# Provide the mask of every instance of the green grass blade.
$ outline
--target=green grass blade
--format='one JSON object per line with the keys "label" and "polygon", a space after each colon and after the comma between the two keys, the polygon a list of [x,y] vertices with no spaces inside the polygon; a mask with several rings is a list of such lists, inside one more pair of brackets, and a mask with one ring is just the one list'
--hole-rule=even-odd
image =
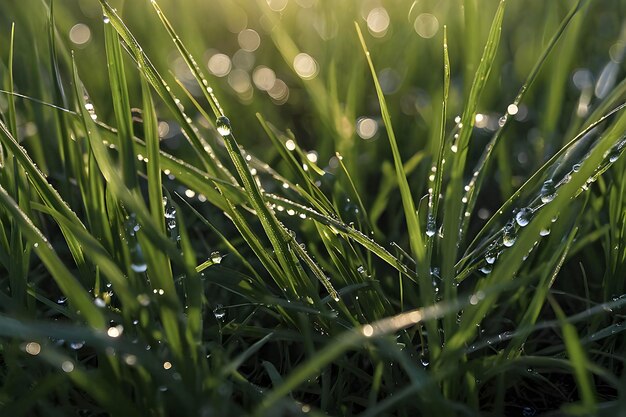
{"label": "green grass blade", "polygon": [[105,327],[105,322],[104,318],[86,291],[57,256],[52,246],[47,239],[35,226],[25,213],[21,210],[17,204],[7,193],[5,189],[0,186],[0,202],[4,208],[10,213],[24,236],[33,246],[33,250],[50,272],[61,290],[68,298],[76,310],[80,310],[82,315],[89,324],[95,328],[101,329]]}
{"label": "green grass blade", "polygon": [[549,299],[554,310],[560,322],[564,340],[567,350],[570,362],[573,368],[581,398],[582,404],[588,414],[593,415],[597,412],[595,394],[596,390],[593,383],[593,378],[591,374],[588,370],[588,360],[581,344],[580,339],[575,327],[565,320],[566,316],[551,295]]}
{"label": "green grass blade", "polygon": [[[531,222],[525,227],[521,228],[514,245],[515,251],[505,250],[499,258],[492,271],[480,284],[480,288],[486,289],[498,282],[499,284],[509,282],[524,262],[526,254],[530,252],[539,239],[541,230],[549,226],[552,222],[552,218],[569,204],[571,199],[578,195],[581,188],[598,168],[609,162],[608,158],[609,152],[613,147],[622,144],[623,133],[626,129],[626,114],[622,114],[612,125],[602,137],[582,163],[578,172],[570,172],[570,180],[558,188],[557,193],[553,200],[535,213]],[[471,338],[475,331],[475,326],[493,306],[497,298],[497,294],[491,294],[479,300],[469,308],[465,310],[460,328],[446,344],[443,360],[451,360],[449,356],[459,352],[463,345]]]}
{"label": "green grass blade", "polygon": [[119,146],[119,150],[121,165],[121,175],[127,188],[132,191],[135,191],[138,185],[137,180],[136,158],[133,148],[133,128],[130,107],[130,102],[120,43],[117,33],[113,26],[104,24],[105,42],[105,47],[107,58],[107,64],[114,111],[118,127]]}
{"label": "green grass blade", "polygon": [[178,106],[177,101],[170,88],[154,67],[133,35],[118,15],[114,8],[105,0],[99,0],[105,15],[111,24],[116,30],[131,51],[138,65],[139,69],[164,102],[175,117],[191,144],[203,163],[204,167],[211,175],[221,177],[232,178],[217,159],[217,158],[209,144],[200,137],[196,127],[192,125],[191,120]]}
{"label": "green grass blade", "polygon": [[[567,28],[578,11],[582,9],[588,0],[579,0],[562,21],[560,26],[549,42],[530,72],[512,104],[518,108],[521,104],[525,96],[528,89],[535,81],[541,69],[556,45],[566,31]],[[465,194],[465,198],[468,203],[466,211],[472,212],[478,197],[478,193],[487,173],[486,167],[490,160],[491,154],[498,143],[510,119],[507,114],[504,119],[504,123],[500,126],[490,141],[485,148],[474,170],[478,175],[473,176],[468,184],[468,188]],[[466,222],[464,228],[468,227]]]}
{"label": "green grass blade", "polygon": [[506,5],[505,1],[501,0],[492,22],[488,38],[465,105],[461,119],[461,124],[457,146],[457,152],[452,154],[451,160],[447,162],[451,170],[449,183],[446,192],[443,211],[444,215],[443,226],[444,237],[442,243],[442,248],[444,255],[442,266],[442,275],[444,280],[449,280],[454,274],[454,266],[458,249],[460,229],[465,213],[463,208],[462,197],[464,185],[464,174],[469,148],[471,134],[475,121],[475,112],[493,65],[501,35],[502,22]]}
{"label": "green grass blade", "polygon": [[396,173],[396,179],[399,185],[409,237],[412,251],[418,264],[423,261],[425,254],[425,247],[420,224],[417,215],[413,198],[404,169],[402,159],[395,136],[389,112],[384,95],[380,86],[372,60],[359,26],[355,23],[356,30],[360,40],[361,45],[365,54],[373,79],[379,102],[381,113],[387,132],[393,156]]}
{"label": "green grass blade", "polygon": [[207,80],[193,56],[190,54],[171,24],[156,1],[157,0],[151,0],[151,3],[156,12],[158,17],[170,36],[175,45],[194,77],[197,81],[202,92],[212,109],[216,118],[224,115],[223,111]]}

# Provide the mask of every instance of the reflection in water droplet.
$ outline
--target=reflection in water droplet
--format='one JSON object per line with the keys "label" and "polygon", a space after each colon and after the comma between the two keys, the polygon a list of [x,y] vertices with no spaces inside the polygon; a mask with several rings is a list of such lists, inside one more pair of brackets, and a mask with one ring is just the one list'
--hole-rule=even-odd
{"label": "reflection in water droplet", "polygon": [[134,272],[141,273],[146,271],[147,269],[147,264],[145,263],[137,264],[133,263],[132,265],[131,263],[131,268]]}
{"label": "reflection in water droplet", "polygon": [[231,130],[232,130],[230,121],[226,116],[222,116],[217,119],[216,124],[217,129],[221,136],[227,136],[231,134]]}
{"label": "reflection in water droplet", "polygon": [[78,350],[82,348],[85,344],[85,341],[79,341],[77,342],[71,342],[69,345],[70,348],[74,350]]}
{"label": "reflection in water droplet", "polygon": [[221,304],[217,304],[213,311],[213,312],[216,319],[223,322],[226,316],[226,311],[222,305]]}
{"label": "reflection in water droplet", "polygon": [[215,251],[211,253],[211,261],[215,264],[217,264],[221,263],[222,259],[222,256],[219,251]]}
{"label": "reflection in water droplet", "polygon": [[533,213],[533,210],[529,208],[521,208],[517,213],[515,217],[517,224],[521,227],[527,226],[530,221]]}
{"label": "reflection in water droplet", "polygon": [[508,224],[504,229],[503,236],[503,242],[504,246],[509,247],[513,246],[516,240],[516,232],[514,227],[512,224]]}
{"label": "reflection in water droplet", "polygon": [[429,238],[430,237],[434,236],[436,232],[436,223],[432,213],[429,213],[428,216],[426,227],[426,234]]}
{"label": "reflection in water droplet", "polygon": [[493,244],[488,248],[488,250],[485,256],[485,261],[490,265],[494,264],[497,258],[497,253],[496,246],[497,245]]}
{"label": "reflection in water droplet", "polygon": [[556,194],[556,189],[552,179],[548,179],[550,180],[545,181],[541,189],[541,200],[543,203],[547,203],[551,202],[554,198]]}
{"label": "reflection in water droplet", "polygon": [[485,264],[480,270],[480,272],[484,273],[486,275],[490,273],[491,273],[493,268],[491,264]]}

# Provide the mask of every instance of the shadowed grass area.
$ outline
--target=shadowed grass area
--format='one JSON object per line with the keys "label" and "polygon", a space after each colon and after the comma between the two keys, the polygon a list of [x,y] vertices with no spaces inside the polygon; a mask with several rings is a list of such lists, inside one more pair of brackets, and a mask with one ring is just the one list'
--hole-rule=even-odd
{"label": "shadowed grass area", "polygon": [[546,2],[487,1],[329,2],[318,0],[216,1],[27,0],[0,5],[0,412],[8,416],[294,416],[298,415],[377,416],[617,416],[626,408],[624,316],[626,301],[625,105],[626,2],[618,0],[609,7],[597,0]]}

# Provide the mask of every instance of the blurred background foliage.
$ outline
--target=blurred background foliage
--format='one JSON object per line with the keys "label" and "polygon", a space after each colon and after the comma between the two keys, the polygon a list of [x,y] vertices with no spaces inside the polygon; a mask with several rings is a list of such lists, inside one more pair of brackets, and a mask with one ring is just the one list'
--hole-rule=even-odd
{"label": "blurred background foliage", "polygon": [[[498,2],[494,0],[404,1],[293,0],[162,0],[158,2],[191,53],[201,65],[242,146],[281,173],[289,172],[288,162],[281,158],[256,118],[257,111],[279,131],[290,132],[309,158],[331,175],[320,176],[319,185],[345,221],[369,232],[359,221],[373,222],[374,239],[386,247],[396,241],[395,254],[402,259],[401,247],[409,247],[389,144],[372,80],[354,28],[355,20],[363,30],[389,109],[415,201],[426,195],[433,158],[438,153],[443,73],[443,30],[447,27],[452,76],[446,136],[452,145],[458,125]],[[510,105],[569,10],[578,2],[573,0],[508,0],[496,61],[479,102],[469,152],[467,178],[506,111],[513,117],[496,149],[472,222],[472,234],[533,173],[565,143],[582,130],[582,126],[624,76],[624,52],[626,48],[626,0],[589,1],[574,18],[518,108]],[[73,89],[68,57],[74,52],[79,74],[92,98],[98,120],[115,127],[114,100],[107,74],[102,12],[98,0],[56,0],[54,4],[62,82],[69,93]],[[17,93],[55,104],[48,34],[48,2],[41,0],[0,0],[0,79],[7,86],[7,66],[11,25],[15,23],[14,89]],[[566,312],[570,313],[624,292],[624,283],[618,267],[611,271],[609,262],[618,257],[604,240],[620,216],[609,217],[605,183],[601,182],[588,199],[589,214],[580,220],[581,239],[563,269],[563,276],[576,274],[576,280],[556,283],[555,293],[564,289],[573,293]],[[403,285],[395,270],[346,244],[338,244],[337,269],[322,249],[323,233],[316,234],[313,223],[290,217],[284,223],[304,237],[307,248],[342,286],[354,275],[381,285],[341,314],[362,325],[418,305],[404,305]],[[208,110],[209,106],[148,0],[111,1],[147,54],[225,164],[230,164],[223,142],[211,123],[196,113],[181,84]],[[260,318],[251,309],[238,309],[242,297],[213,285],[206,295],[216,322],[212,324],[207,350],[217,364],[278,326],[282,316],[266,305]],[[58,146],[50,110],[30,101],[17,100],[17,138],[56,187],[68,172],[50,148]],[[192,216],[185,218],[198,259],[216,249],[233,254],[226,242],[241,249],[257,270],[263,270],[229,220],[203,196],[169,178],[164,189],[179,192],[223,234],[224,238]],[[313,342],[329,347],[335,342],[311,322],[309,328],[258,356],[274,363],[286,358],[278,376],[290,374],[303,348],[289,339],[305,338],[307,353],[314,357]],[[161,149],[194,164],[197,158],[165,104],[156,101]],[[563,237],[584,204],[580,199],[561,210],[565,225],[556,225],[547,249],[523,268],[520,276],[534,278],[565,241]],[[345,375],[359,374],[335,390],[337,409],[322,401],[321,409],[339,410],[345,400],[343,393],[357,394],[359,407],[368,395],[359,354],[353,362],[336,367]],[[508,303],[498,304],[478,332],[500,335],[518,321],[530,295],[515,293],[521,307],[507,312]],[[525,347],[526,352],[564,352],[559,337],[542,333]],[[140,78],[132,60],[125,56],[131,107],[142,108]],[[480,355],[461,376],[473,387],[473,372],[489,374],[491,364],[501,353],[486,348],[484,365]],[[215,330],[226,314],[221,303],[227,306],[233,337],[219,350],[223,329]],[[46,282],[48,275],[38,263],[36,285],[51,286],[49,297],[54,301],[59,290]],[[269,384],[256,356],[248,364],[258,378],[254,383]],[[384,366],[393,393],[403,380],[395,378],[401,370]],[[587,277],[599,277],[608,272],[615,287],[609,290],[598,278],[587,288]],[[226,255],[222,267],[241,271],[240,259]],[[333,337],[344,330],[346,321],[329,319]],[[306,391],[301,398],[318,395],[316,380],[306,381]],[[349,198],[359,194],[369,215],[365,216]],[[550,400],[552,380],[545,380],[538,391]],[[528,383],[518,396],[535,398],[535,385]],[[518,380],[525,380],[527,365],[517,362]],[[7,113],[8,99],[0,93],[0,112]],[[625,165],[619,160],[618,169],[607,174],[619,179]],[[255,235],[266,238],[258,223],[253,223]],[[214,278],[225,270],[213,268],[206,272]],[[60,243],[56,248],[69,260],[66,247]],[[361,258],[369,258],[373,267],[366,270]],[[339,164],[344,163],[352,179],[347,179]],[[76,195],[64,194],[74,208]],[[484,277],[475,273],[468,287]],[[253,295],[262,301],[266,288]],[[433,256],[433,276],[436,268],[438,253]],[[286,187],[284,196],[298,196]],[[272,179],[266,186],[282,187]],[[561,403],[567,394],[554,394]],[[540,408],[553,409],[548,400]],[[141,137],[141,122],[134,132]],[[374,307],[369,300],[384,300]],[[542,351],[550,343],[558,347]],[[227,397],[216,388],[218,398]],[[610,210],[620,211],[617,202]],[[428,356],[421,363],[427,369]],[[350,191],[353,180],[357,193]],[[132,113],[140,121],[140,111]]]}
{"label": "blurred background foliage", "polygon": [[[497,1],[423,1],[239,0],[159,1],[186,46],[212,77],[211,82],[227,115],[231,115],[243,145],[269,162],[274,156],[254,115],[259,112],[281,130],[292,129],[302,147],[315,152],[321,166],[336,168],[335,150],[344,155],[361,191],[380,176],[381,155],[389,155],[377,103],[353,26],[355,20],[368,29],[370,47],[402,147],[407,157],[429,147],[432,155],[436,147],[436,123],[442,87],[442,36],[444,24],[448,27],[452,74],[449,115],[461,114],[464,95],[473,77]],[[534,171],[584,118],[595,95],[602,94],[595,86],[602,76],[618,79],[626,35],[623,19],[626,1],[593,1],[575,20],[531,89],[500,149],[503,173],[511,172],[513,181],[500,183],[501,192],[507,194],[530,172]],[[572,1],[534,1],[509,1],[497,61],[478,109],[484,116],[477,124],[476,153],[487,139],[571,5]],[[99,98],[97,111],[103,121],[113,120],[108,82],[103,51],[102,12],[97,0],[63,0],[56,3],[59,36],[75,54],[81,76],[91,94]],[[171,81],[176,76],[193,94],[200,94],[194,79],[146,1],[112,1],[160,72]],[[37,34],[45,28],[47,16],[40,0],[22,0],[18,5],[1,5],[0,28],[2,43],[6,46],[11,22],[16,22],[16,50],[29,49],[45,57],[47,51],[46,38]],[[20,93],[50,101],[40,94],[50,82],[48,69],[38,67],[28,54],[16,54],[16,88]],[[184,145],[179,128],[160,111],[163,146],[172,151]],[[140,106],[139,77],[129,77],[132,105]],[[34,131],[23,125],[24,140]],[[186,108],[192,105],[178,94]],[[6,97],[0,97],[0,105],[6,106]]]}

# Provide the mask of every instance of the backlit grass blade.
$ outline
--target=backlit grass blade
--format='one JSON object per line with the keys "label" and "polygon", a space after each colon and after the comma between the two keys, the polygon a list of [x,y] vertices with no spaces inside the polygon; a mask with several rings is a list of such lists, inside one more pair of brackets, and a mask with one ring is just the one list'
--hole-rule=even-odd
{"label": "backlit grass blade", "polygon": [[291,372],[284,382],[269,393],[256,411],[254,415],[262,415],[283,397],[309,378],[317,374],[325,366],[347,351],[365,343],[373,338],[380,337],[428,320],[439,318],[461,307],[467,300],[459,301],[453,303],[431,306],[405,312],[347,331],[337,337],[334,343],[330,343],[323,349],[319,351],[315,357],[302,364]]}
{"label": "backlit grass blade", "polygon": [[[410,278],[415,279],[415,275],[386,249],[359,231],[332,217],[323,214],[314,209],[273,194],[265,194],[265,198],[270,202],[303,213],[317,221],[335,228],[348,238],[358,243]],[[160,163],[162,169],[171,171],[184,184],[189,188],[205,195],[210,201],[221,209],[226,210],[222,195],[216,196],[215,188],[210,184],[218,179],[209,177],[194,167],[162,151],[160,151]],[[220,189],[229,199],[238,204],[244,203],[247,199],[242,189],[233,187],[231,184],[219,181]],[[136,145],[140,153],[146,152],[145,143],[136,139]],[[100,125],[106,133],[111,132],[110,128]]]}
{"label": "backlit grass blade", "polygon": [[[572,7],[567,15],[562,21],[559,28],[553,36],[535,64],[519,91],[513,103],[515,109],[519,108],[522,102],[528,89],[533,84],[545,62],[564,33],[577,12],[582,9],[588,0],[579,0],[576,5]],[[467,201],[466,211],[472,212],[478,197],[478,192],[487,173],[486,167],[490,160],[491,154],[498,143],[505,130],[510,118],[507,113],[503,120],[505,122],[500,126],[485,148],[474,170],[478,174],[472,177],[468,185],[468,189],[465,193],[465,197]],[[467,228],[467,221],[464,221],[465,225],[464,228]]]}
{"label": "backlit grass blade", "polygon": [[[496,283],[505,283],[510,281],[524,262],[526,254],[530,252],[540,237],[540,231],[550,225],[553,217],[569,204],[571,199],[578,195],[579,189],[587,183],[587,179],[607,160],[609,152],[621,139],[626,128],[626,114],[621,114],[604,134],[582,163],[579,170],[570,174],[570,180],[559,188],[553,200],[535,213],[529,224],[520,229],[514,245],[515,251],[505,250],[496,262],[492,272],[480,283],[479,288],[487,289]],[[476,299],[476,303],[465,310],[460,328],[450,339],[445,346],[442,360],[450,360],[458,354],[464,343],[468,342],[474,333],[476,324],[480,322],[486,313],[491,309],[497,298],[497,294],[493,294]]]}
{"label": "backlit grass blade", "polygon": [[198,346],[201,345],[203,338],[203,295],[204,289],[200,277],[195,268],[196,264],[196,255],[187,232],[186,223],[183,217],[179,217],[177,220],[179,224],[181,247],[185,262],[185,279],[184,283],[185,293],[185,302],[187,313],[187,325],[185,331],[187,337],[187,341],[190,346],[191,359],[196,365],[198,361]]}
{"label": "backlit grass blade", "polygon": [[471,134],[475,123],[475,112],[491,71],[499,44],[506,2],[501,0],[492,22],[490,30],[483,53],[471,86],[468,98],[465,103],[461,118],[459,135],[456,145],[457,152],[452,155],[446,166],[450,167],[450,178],[444,198],[443,216],[443,229],[442,250],[444,254],[441,272],[445,281],[454,275],[454,268],[460,240],[462,220],[465,216],[465,211],[463,207],[462,197],[464,186],[464,174],[469,150]]}
{"label": "backlit grass blade", "polygon": [[[510,209],[515,202],[518,201],[519,197],[533,188],[538,188],[539,181],[549,169],[554,167],[559,159],[563,156],[579,142],[584,137],[594,129],[606,121],[626,108],[626,103],[623,103],[600,117],[583,130],[574,138],[565,145],[541,167],[535,171],[531,177],[501,206],[482,228],[468,247],[467,252],[468,253],[477,246],[486,233],[491,232],[495,224],[509,214]],[[467,259],[467,255],[463,258]]]}
{"label": "backlit grass blade", "polygon": [[249,202],[254,209],[274,249],[277,259],[289,282],[285,283],[286,287],[293,291],[290,295],[297,299],[307,295],[314,299],[318,297],[311,292],[311,284],[305,276],[297,260],[288,247],[287,240],[288,231],[280,225],[274,214],[270,210],[258,186],[249,169],[232,132],[229,119],[223,118],[218,120],[218,129],[222,129],[222,135],[229,154],[249,198]]}
{"label": "backlit grass blade", "polygon": [[[570,233],[566,244],[561,253],[556,252],[552,258],[550,267],[546,268],[539,281],[528,307],[518,325],[519,328],[526,329],[534,325],[547,298],[556,278],[570,250],[573,240],[579,230],[575,229]],[[518,355],[522,345],[528,336],[527,332],[520,332],[507,347],[503,357],[508,358]]]}
{"label": "backlit grass blade", "polygon": [[[44,175],[36,166],[30,158],[23,147],[19,145],[1,120],[0,123],[0,141],[12,154],[17,162],[24,170],[37,192],[46,204],[58,211],[65,217],[69,219],[74,223],[82,225],[81,221],[57,192],[47,181]],[[64,233],[68,244],[79,267],[84,269],[85,263],[83,255],[79,244],[73,239],[71,234]]]}
{"label": "backlit grass blade", "polygon": [[122,303],[129,313],[137,308],[137,300],[130,290],[127,278],[119,268],[104,247],[91,235],[84,229],[61,216],[58,212],[44,205],[35,204],[33,208],[41,211],[50,215],[62,226],[66,228],[72,234],[83,249],[85,253],[98,267],[102,273],[114,286],[114,288]]}
{"label": "backlit grass blade", "polygon": [[140,70],[171,111],[195,150],[203,162],[204,166],[210,174],[219,177],[224,175],[228,178],[227,172],[219,162],[212,149],[200,136],[196,127],[192,125],[191,120],[179,107],[176,100],[170,88],[154,67],[133,35],[120,18],[114,8],[112,8],[106,0],[99,0],[109,23],[114,27],[120,36],[132,52]]}
{"label": "backlit grass blade", "polygon": [[358,35],[370,69],[373,79],[379,102],[381,113],[387,132],[393,156],[396,175],[401,195],[405,218],[407,223],[407,232],[409,236],[412,251],[418,263],[422,262],[425,255],[425,249],[421,226],[418,220],[413,198],[404,169],[402,159],[396,139],[384,95],[380,86],[372,60],[359,26],[355,23],[356,30]]}
{"label": "backlit grass blade", "polygon": [[133,150],[133,128],[130,110],[130,102],[119,37],[114,28],[110,25],[104,25],[105,43],[105,48],[107,56],[107,65],[112,96],[113,106],[118,127],[119,149],[122,176],[126,187],[130,190],[134,191],[138,185],[137,180],[136,157]]}
{"label": "backlit grass blade", "polygon": [[224,115],[223,111],[220,106],[213,92],[213,90],[209,85],[207,80],[193,56],[190,54],[171,24],[161,9],[156,0],[151,0],[151,3],[164,27],[167,31],[179,52],[198,83],[203,94],[210,105],[216,118]]}

